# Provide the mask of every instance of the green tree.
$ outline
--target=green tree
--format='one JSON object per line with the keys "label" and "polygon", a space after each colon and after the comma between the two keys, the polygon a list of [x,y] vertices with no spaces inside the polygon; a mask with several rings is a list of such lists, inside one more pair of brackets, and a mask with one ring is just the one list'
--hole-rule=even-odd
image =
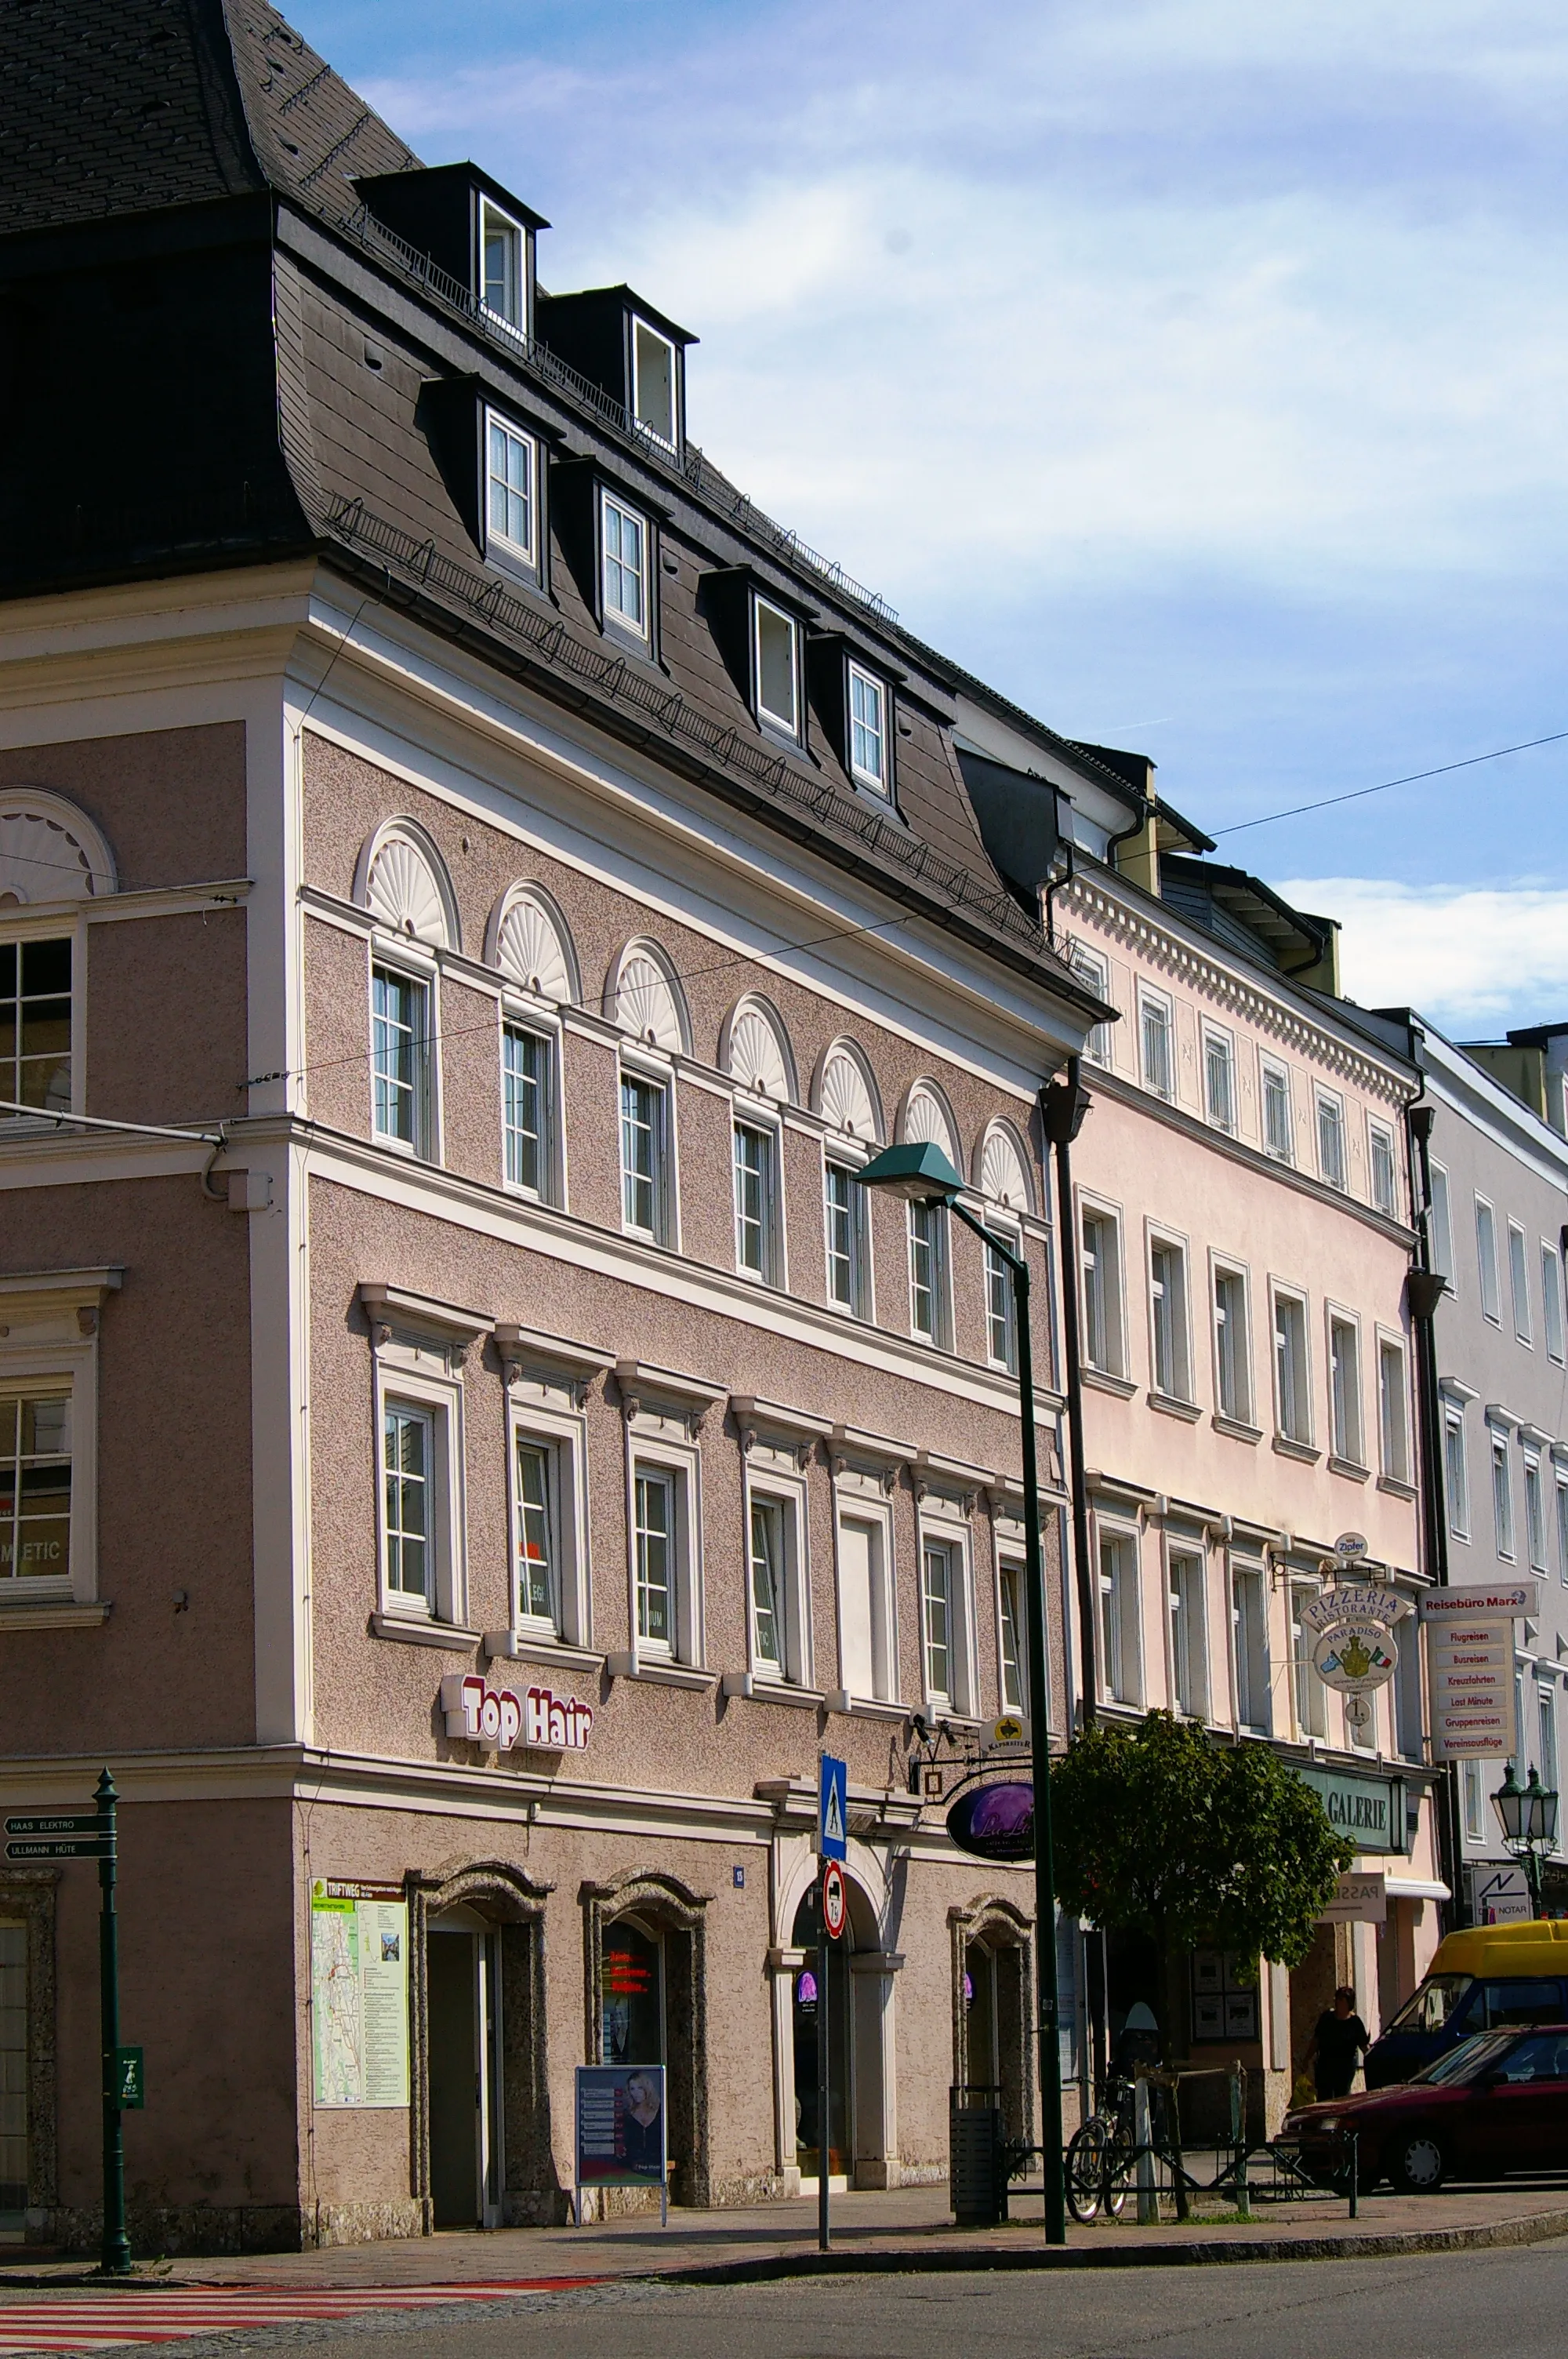
{"label": "green tree", "polygon": [[1055,1889],[1063,1908],[1104,1929],[1139,1932],[1151,1939],[1160,1960],[1162,1991],[1169,1992],[1174,1957],[1194,1947],[1212,1947],[1293,1967],[1307,1955],[1319,1915],[1355,1854],[1331,1825],[1315,1792],[1266,1745],[1217,1746],[1201,1730],[1163,1712],[1151,1712],[1135,1732],[1098,1724],[1078,1737],[1052,1768]]}

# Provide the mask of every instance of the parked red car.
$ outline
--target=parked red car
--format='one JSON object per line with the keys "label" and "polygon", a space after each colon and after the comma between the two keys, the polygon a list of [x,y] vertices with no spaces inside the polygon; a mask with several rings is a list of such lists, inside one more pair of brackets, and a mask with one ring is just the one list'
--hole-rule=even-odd
{"label": "parked red car", "polygon": [[1568,2169],[1568,2025],[1535,2026],[1479,2033],[1434,2060],[1405,2083],[1295,2109],[1283,2124],[1281,2143],[1297,2147],[1303,2169],[1323,2184],[1347,2181],[1354,2137],[1358,2185],[1369,2190],[1386,2177],[1402,2192],[1433,2191],[1449,2178]]}

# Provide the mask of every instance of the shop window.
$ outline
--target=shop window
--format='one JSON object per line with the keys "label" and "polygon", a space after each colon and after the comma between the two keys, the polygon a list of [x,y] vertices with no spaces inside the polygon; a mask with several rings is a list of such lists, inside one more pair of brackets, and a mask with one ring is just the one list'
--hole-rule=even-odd
{"label": "shop window", "polygon": [[665,1962],[663,1938],[623,1918],[604,1927],[601,1951],[601,2062],[617,2066],[662,2065],[665,2060]]}
{"label": "shop window", "polygon": [[1195,2042],[1256,2040],[1259,2036],[1258,2007],[1258,1967],[1235,1953],[1198,1950],[1192,1956],[1192,2036]]}

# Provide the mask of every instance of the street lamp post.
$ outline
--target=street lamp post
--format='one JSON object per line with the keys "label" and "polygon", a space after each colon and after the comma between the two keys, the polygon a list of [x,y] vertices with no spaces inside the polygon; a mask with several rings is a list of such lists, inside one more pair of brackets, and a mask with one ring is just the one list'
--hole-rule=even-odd
{"label": "street lamp post", "polygon": [[1046,2241],[1056,2245],[1066,2242],[1058,1990],[1048,1736],[1049,1695],[1044,1587],[1040,1530],[1030,1313],[1030,1273],[1026,1262],[957,1201],[963,1183],[940,1148],[928,1143],[891,1147],[871,1160],[856,1176],[861,1186],[882,1189],[911,1202],[943,1205],[1002,1262],[1011,1276],[1013,1296],[1024,1502],[1026,1603],[1034,1847],[1038,2010]]}
{"label": "street lamp post", "polygon": [[1558,1792],[1541,1786],[1537,1770],[1531,1767],[1525,1788],[1518,1785],[1512,1762],[1508,1765],[1504,1783],[1493,1798],[1507,1849],[1524,1865],[1530,1894],[1533,1918],[1540,1919],[1543,1911],[1541,1854],[1555,1847],[1559,1803]]}

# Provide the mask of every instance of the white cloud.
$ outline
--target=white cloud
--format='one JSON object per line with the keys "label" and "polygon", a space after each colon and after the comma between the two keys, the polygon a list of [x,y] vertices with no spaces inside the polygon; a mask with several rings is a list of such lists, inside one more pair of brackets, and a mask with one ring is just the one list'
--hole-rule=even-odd
{"label": "white cloud", "polygon": [[1292,905],[1341,920],[1342,984],[1347,995],[1365,1006],[1413,1005],[1451,1031],[1494,1035],[1511,1025],[1547,1021],[1568,1015],[1568,890],[1523,883],[1497,890],[1451,886],[1415,887],[1380,879],[1292,879],[1279,888]]}

